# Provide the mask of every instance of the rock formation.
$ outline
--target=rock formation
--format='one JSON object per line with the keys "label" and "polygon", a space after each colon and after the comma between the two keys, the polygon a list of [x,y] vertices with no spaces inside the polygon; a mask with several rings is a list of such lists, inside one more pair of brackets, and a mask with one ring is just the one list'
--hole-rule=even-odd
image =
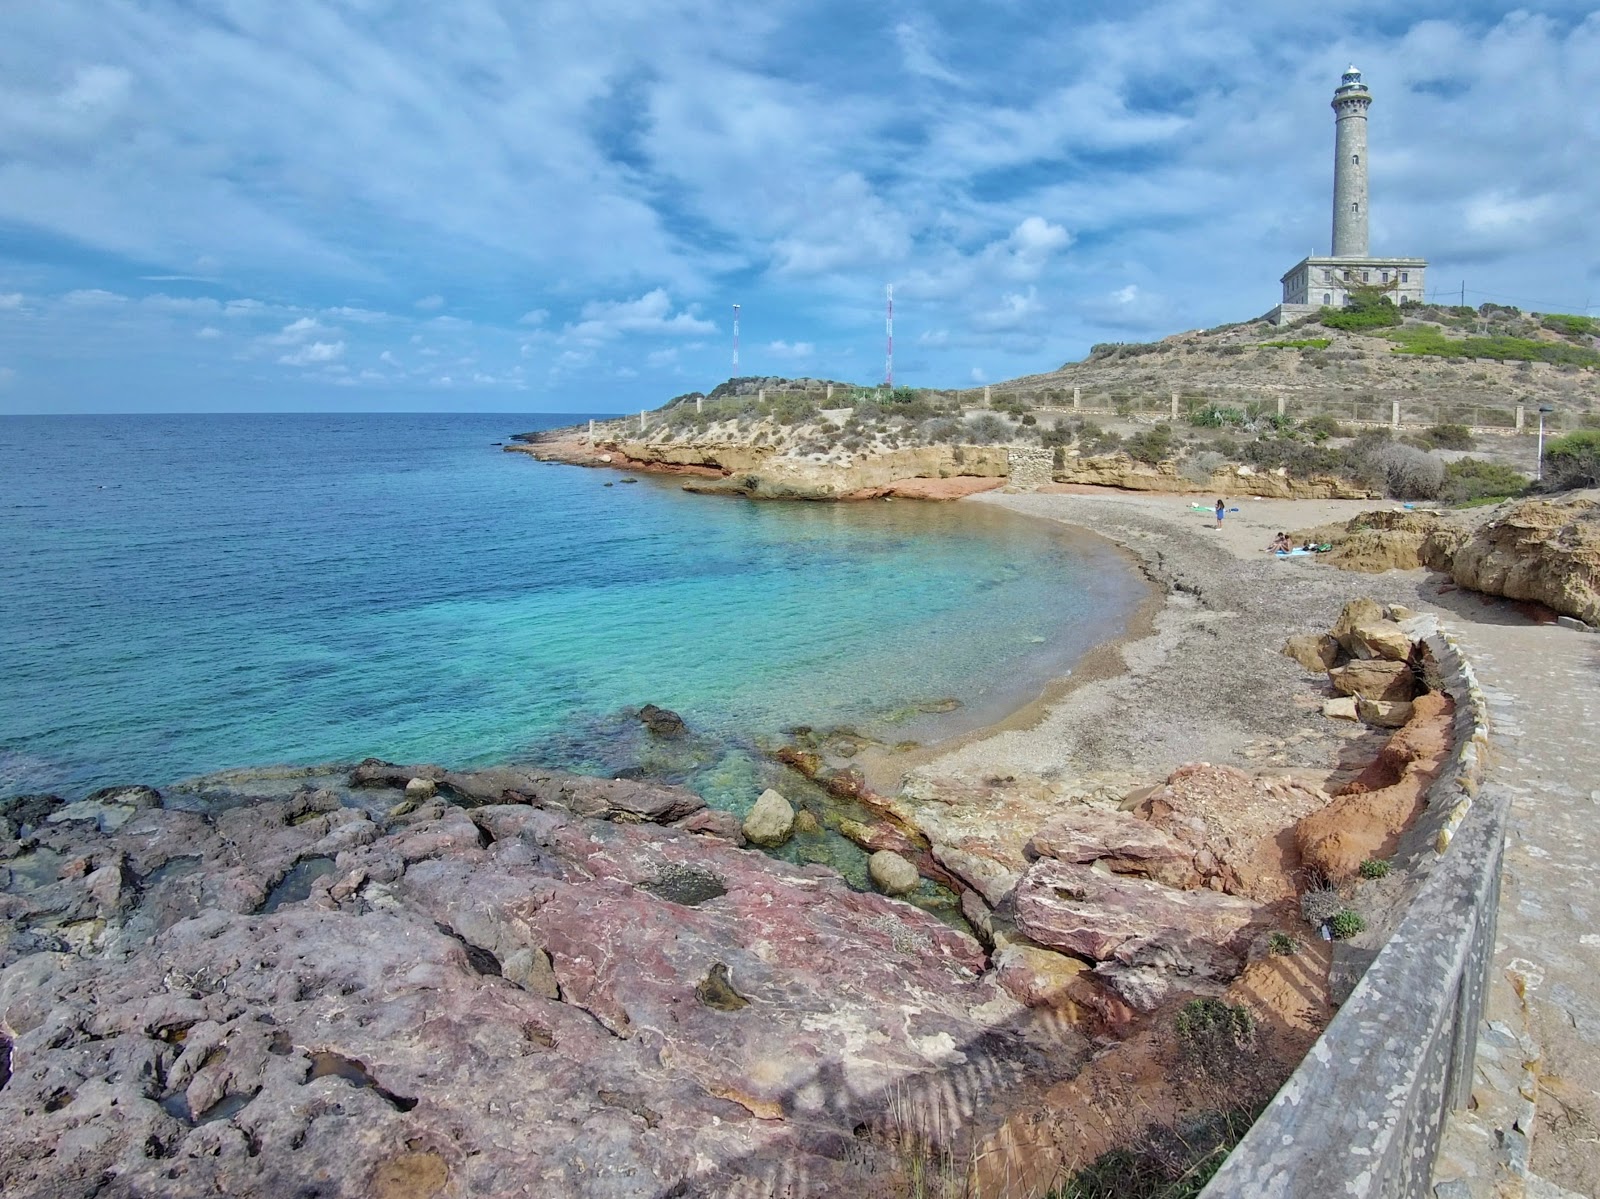
{"label": "rock formation", "polygon": [[[8,834],[0,877],[0,1061],[0,1190],[11,1199],[82,1194],[403,1196],[440,1194],[647,1197],[787,1186],[807,1194],[889,1194],[904,1163],[886,1135],[896,1101],[919,1107],[950,1090],[974,1097],[978,1120],[997,1120],[1082,1062],[1082,1037],[1034,1019],[997,984],[977,943],[908,904],[848,889],[831,870],[792,866],[658,821],[683,818],[677,789],[647,801],[638,783],[366,763],[358,789],[327,777],[286,799],[253,798],[248,784],[174,795],[157,808],[130,793],[72,805],[47,796],[3,804]],[[441,793],[394,817],[410,778],[432,779]]]}
{"label": "rock formation", "polygon": [[1563,500],[1529,500],[1511,505],[1469,536],[1434,538],[1425,548],[1425,564],[1448,572],[1459,585],[1488,594],[1537,602],[1555,612],[1600,626],[1600,504],[1591,492]]}

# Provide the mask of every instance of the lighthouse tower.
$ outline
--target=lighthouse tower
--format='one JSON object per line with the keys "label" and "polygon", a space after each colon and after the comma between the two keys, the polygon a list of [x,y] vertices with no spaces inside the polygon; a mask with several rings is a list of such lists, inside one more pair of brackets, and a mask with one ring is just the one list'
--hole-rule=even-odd
{"label": "lighthouse tower", "polygon": [[1331,256],[1308,256],[1281,277],[1283,303],[1268,316],[1278,324],[1317,312],[1322,307],[1343,307],[1356,289],[1381,292],[1394,303],[1424,300],[1426,259],[1416,258],[1372,257],[1369,251],[1368,166],[1368,111],[1374,98],[1354,65],[1345,71],[1331,101],[1336,121]]}
{"label": "lighthouse tower", "polygon": [[1332,251],[1334,257],[1365,258],[1368,252],[1367,116],[1373,98],[1362,81],[1360,71],[1352,65],[1343,75],[1332,102],[1336,117]]}

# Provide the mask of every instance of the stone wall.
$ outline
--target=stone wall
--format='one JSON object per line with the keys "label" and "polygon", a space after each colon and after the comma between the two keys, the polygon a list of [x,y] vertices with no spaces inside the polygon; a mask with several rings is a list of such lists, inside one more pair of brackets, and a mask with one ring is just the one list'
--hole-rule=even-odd
{"label": "stone wall", "polygon": [[1053,481],[1053,465],[1054,451],[1046,447],[1011,446],[1007,450],[1009,466],[1009,489],[1021,491],[1032,491]]}
{"label": "stone wall", "polygon": [[1407,630],[1422,638],[1434,663],[1432,682],[1456,701],[1456,743],[1450,764],[1430,790],[1426,811],[1406,837],[1400,856],[1421,880],[1402,920],[1327,1029],[1205,1190],[1200,1199],[1337,1195],[1366,1199],[1421,1199],[1432,1194],[1432,1170],[1447,1110],[1465,1104],[1470,1090],[1479,1022],[1493,949],[1508,795],[1497,787],[1481,787],[1487,740],[1487,704],[1468,662],[1433,617],[1420,617]]}

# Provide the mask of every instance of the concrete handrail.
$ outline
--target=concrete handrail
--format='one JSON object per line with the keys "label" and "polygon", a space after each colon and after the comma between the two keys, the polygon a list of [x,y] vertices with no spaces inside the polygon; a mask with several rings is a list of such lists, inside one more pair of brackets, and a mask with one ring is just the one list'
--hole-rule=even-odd
{"label": "concrete handrail", "polygon": [[1447,1111],[1464,1105],[1470,1091],[1479,1024],[1493,953],[1508,794],[1498,787],[1480,787],[1487,741],[1487,706],[1468,662],[1432,617],[1421,617],[1408,630],[1424,641],[1437,669],[1437,683],[1456,701],[1456,741],[1449,766],[1429,791],[1428,806],[1409,841],[1422,844],[1413,867],[1427,873],[1404,916],[1334,1020],[1203,1192],[1201,1199],[1293,1199],[1316,1196],[1425,1199],[1431,1192],[1432,1169]]}

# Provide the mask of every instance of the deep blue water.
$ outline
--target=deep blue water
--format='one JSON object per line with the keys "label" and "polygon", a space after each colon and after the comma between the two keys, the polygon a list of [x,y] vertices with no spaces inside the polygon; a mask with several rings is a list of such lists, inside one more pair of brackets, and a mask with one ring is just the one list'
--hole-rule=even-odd
{"label": "deep blue water", "polygon": [[[513,432],[575,422],[576,416],[299,414],[0,418],[0,795],[140,781],[157,785],[226,767],[381,758],[465,765],[514,760],[611,771],[632,751],[620,710],[652,701],[680,712],[695,730],[723,740],[769,737],[788,726],[855,724],[893,739],[942,734],[991,719],[1067,668],[1087,648],[1118,633],[1144,586],[1109,546],[970,504],[774,504],[687,495],[674,481],[547,465],[493,447]],[[705,765],[702,786],[731,793],[754,784],[727,761]],[[907,713],[949,695],[965,706],[938,721]]]}

